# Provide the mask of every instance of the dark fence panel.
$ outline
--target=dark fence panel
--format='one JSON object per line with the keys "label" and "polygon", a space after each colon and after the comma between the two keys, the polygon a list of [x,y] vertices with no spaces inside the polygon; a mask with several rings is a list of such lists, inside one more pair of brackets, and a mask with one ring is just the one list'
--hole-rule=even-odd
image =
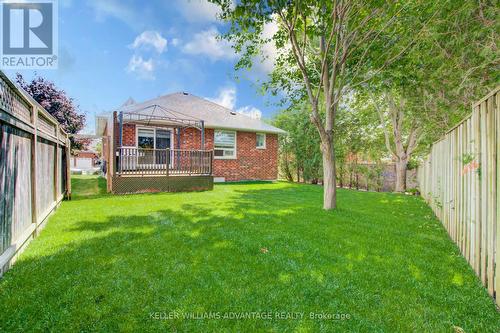
{"label": "dark fence panel", "polygon": [[37,215],[43,215],[46,211],[50,209],[55,200],[56,196],[55,177],[57,176],[55,166],[55,159],[56,145],[52,142],[38,137],[37,146],[37,167],[36,171],[37,185]]}
{"label": "dark fence panel", "polygon": [[66,158],[69,147],[69,140],[65,132],[61,130],[57,121],[26,93],[18,89],[0,70],[0,230],[0,275],[14,262],[18,255],[43,226],[48,217],[65,195],[69,186]]}
{"label": "dark fence panel", "polygon": [[0,149],[0,189],[2,189],[2,194],[0,198],[0,253],[2,253],[11,246],[11,242],[21,236],[24,230],[26,230],[32,222],[31,205],[31,145],[32,135],[21,130],[12,127],[6,124],[1,124]]}

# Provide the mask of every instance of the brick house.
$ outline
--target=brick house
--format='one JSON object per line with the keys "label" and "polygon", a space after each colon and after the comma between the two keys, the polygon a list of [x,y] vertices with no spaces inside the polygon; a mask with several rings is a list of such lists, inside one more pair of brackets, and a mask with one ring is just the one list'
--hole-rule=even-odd
{"label": "brick house", "polygon": [[[186,162],[192,167],[192,156],[188,162],[181,154],[195,156],[210,152],[210,171],[214,181],[269,180],[276,180],[278,175],[278,135],[286,132],[264,122],[233,111],[208,100],[184,92],[165,95],[139,104],[130,99],[126,103],[111,114],[99,115],[96,120],[96,134],[112,138],[112,144],[107,145],[120,149],[121,169],[139,170],[138,165],[143,166],[147,164],[148,172],[158,164],[169,165],[164,172],[170,175],[178,169],[186,170]],[[165,157],[157,156],[164,150],[168,150],[170,155]],[[151,156],[146,159],[148,150]],[[134,149],[143,150],[137,153]],[[116,162],[115,169],[120,163]],[[111,152],[110,156],[116,155]]]}

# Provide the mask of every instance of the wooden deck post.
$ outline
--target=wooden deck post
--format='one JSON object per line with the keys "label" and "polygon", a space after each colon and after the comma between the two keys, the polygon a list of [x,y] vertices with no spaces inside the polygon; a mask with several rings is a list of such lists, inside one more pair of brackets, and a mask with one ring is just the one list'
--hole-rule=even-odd
{"label": "wooden deck post", "polygon": [[119,153],[119,157],[118,161],[117,170],[122,170],[122,152],[121,148],[123,145],[123,112],[120,112],[119,115],[119,146],[118,148],[120,149]]}
{"label": "wooden deck post", "polygon": [[205,130],[204,121],[202,120],[200,121],[201,125],[201,150],[205,150]]}
{"label": "wooden deck post", "polygon": [[169,176],[170,160],[170,150],[171,149],[167,148],[166,153],[167,154],[166,159],[166,174],[167,178]]}

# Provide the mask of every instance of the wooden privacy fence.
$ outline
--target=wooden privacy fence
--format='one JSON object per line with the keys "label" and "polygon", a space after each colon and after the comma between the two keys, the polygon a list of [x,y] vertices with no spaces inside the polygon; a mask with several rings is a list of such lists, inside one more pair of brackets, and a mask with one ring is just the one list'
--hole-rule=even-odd
{"label": "wooden privacy fence", "polygon": [[65,195],[70,192],[69,153],[69,142],[67,134],[60,128],[58,122],[25,92],[17,88],[0,70],[0,231],[0,275],[13,263],[19,253],[38,232],[50,214],[58,205]]}
{"label": "wooden privacy fence", "polygon": [[500,306],[500,296],[498,292],[500,287],[500,228],[498,224],[500,219],[500,210],[498,206],[500,198],[500,162],[498,158],[500,151],[500,86],[472,106],[472,114],[451,130],[439,141],[432,146],[430,153],[418,170],[418,178],[422,195],[432,208],[462,253],[479,277],[491,296],[496,297],[496,301]]}

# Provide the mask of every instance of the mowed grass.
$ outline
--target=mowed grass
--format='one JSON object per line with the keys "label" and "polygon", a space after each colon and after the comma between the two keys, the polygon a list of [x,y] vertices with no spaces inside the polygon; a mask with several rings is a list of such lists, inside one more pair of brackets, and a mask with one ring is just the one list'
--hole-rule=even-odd
{"label": "mowed grass", "polygon": [[82,197],[87,198],[90,196],[102,195],[106,194],[106,179],[102,177],[95,176],[81,175],[71,175],[72,195],[72,199],[77,199]]}
{"label": "mowed grass", "polygon": [[[493,302],[431,211],[419,197],[338,190],[339,209],[333,212],[322,211],[322,187],[284,183],[217,185],[213,191],[193,193],[128,195],[124,196],[98,195],[104,183],[93,177],[75,177],[73,189],[93,196],[74,195],[75,200],[63,203],[44,229],[0,282],[0,332],[52,331],[94,331],[249,332],[263,331],[324,332],[455,332],[499,332],[500,317]],[[251,316],[245,319],[234,319],[242,315]]]}

